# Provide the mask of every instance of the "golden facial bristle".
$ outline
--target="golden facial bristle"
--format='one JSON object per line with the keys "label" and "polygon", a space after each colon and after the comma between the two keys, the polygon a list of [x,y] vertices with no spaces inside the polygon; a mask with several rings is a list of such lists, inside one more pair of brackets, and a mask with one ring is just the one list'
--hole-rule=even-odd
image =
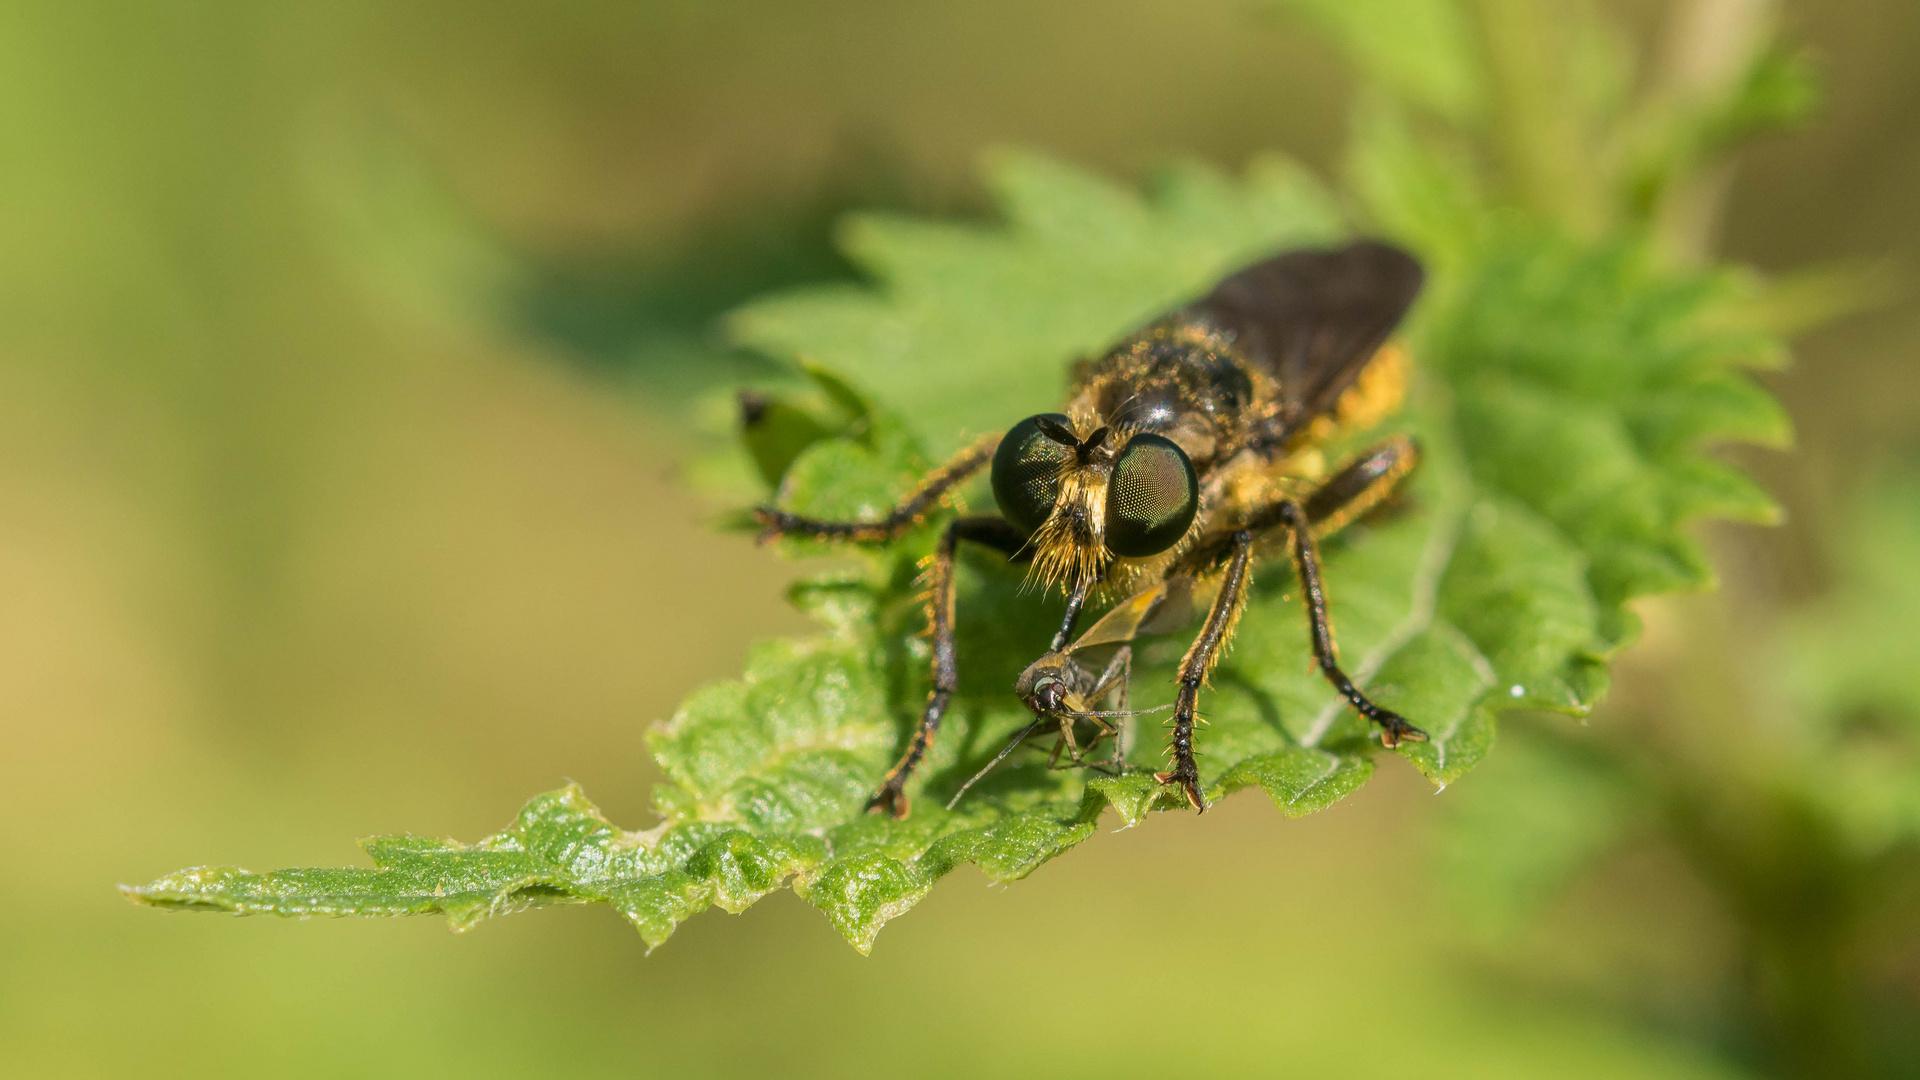
{"label": "golden facial bristle", "polygon": [[1106,470],[1087,467],[1073,467],[1063,475],[1053,513],[1034,534],[1033,576],[1049,586],[1056,585],[1072,590],[1097,579],[1111,557],[1103,542],[1107,477]]}

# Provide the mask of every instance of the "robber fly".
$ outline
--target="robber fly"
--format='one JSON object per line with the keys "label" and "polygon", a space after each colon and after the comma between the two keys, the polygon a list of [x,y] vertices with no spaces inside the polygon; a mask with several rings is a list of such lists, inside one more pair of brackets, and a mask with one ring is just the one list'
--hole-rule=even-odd
{"label": "robber fly", "polygon": [[979,440],[930,473],[895,508],[875,521],[822,521],[767,507],[755,512],[767,539],[785,534],[859,543],[884,543],[904,534],[944,502],[957,484],[987,467],[999,515],[957,516],[943,532],[927,568],[933,687],[905,751],[868,803],[868,809],[907,816],[906,784],[936,735],[959,678],[954,636],[954,557],[962,540],[997,550],[1067,596],[1066,614],[1046,656],[1023,674],[1019,693],[1038,714],[1084,711],[1088,686],[1065,655],[1083,606],[1094,593],[1133,598],[1176,581],[1195,582],[1212,597],[1200,630],[1179,663],[1166,770],[1154,775],[1204,811],[1193,744],[1199,693],[1232,637],[1257,558],[1284,543],[1299,574],[1316,664],[1353,709],[1378,726],[1385,746],[1427,738],[1403,717],[1372,702],[1338,666],[1315,540],[1381,503],[1418,461],[1418,449],[1407,437],[1390,437],[1324,478],[1313,449],[1337,430],[1368,427],[1397,405],[1404,385],[1404,355],[1386,341],[1419,292],[1424,273],[1412,256],[1382,243],[1358,242],[1338,249],[1291,250],[1230,275],[1202,299],[1136,330],[1099,358],[1077,363],[1064,410],[1030,416],[1004,433]]}

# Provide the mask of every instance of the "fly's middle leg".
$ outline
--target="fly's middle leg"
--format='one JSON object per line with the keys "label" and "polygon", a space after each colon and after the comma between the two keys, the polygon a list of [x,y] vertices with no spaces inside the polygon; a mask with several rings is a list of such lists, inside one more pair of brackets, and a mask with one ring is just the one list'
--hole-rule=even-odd
{"label": "fly's middle leg", "polygon": [[1195,810],[1204,811],[1207,805],[1201,792],[1193,742],[1199,692],[1232,635],[1233,629],[1245,604],[1253,542],[1253,532],[1243,528],[1230,536],[1231,555],[1222,584],[1200,632],[1180,662],[1169,750],[1173,768],[1155,775],[1161,783],[1175,786]]}

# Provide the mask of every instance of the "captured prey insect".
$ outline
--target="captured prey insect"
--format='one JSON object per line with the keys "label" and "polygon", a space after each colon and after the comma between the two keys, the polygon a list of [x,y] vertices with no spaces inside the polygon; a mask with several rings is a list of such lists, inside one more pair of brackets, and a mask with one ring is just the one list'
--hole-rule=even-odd
{"label": "captured prey insect", "polygon": [[[1195,581],[1186,576],[1171,576],[1116,605],[1070,645],[1057,646],[1029,665],[1016,680],[1015,693],[1035,715],[1034,721],[1016,733],[1003,749],[959,788],[946,805],[950,811],[970,789],[1031,736],[1045,728],[1050,719],[1057,723],[1058,735],[1047,766],[1055,768],[1064,750],[1070,765],[1117,771],[1124,770],[1127,750],[1127,728],[1107,721],[1139,715],[1128,707],[1133,640],[1138,636],[1181,629],[1191,621]],[[1086,755],[1104,739],[1112,739],[1111,757],[1104,763],[1089,763]],[[1082,663],[1084,658],[1112,647],[1109,660],[1097,675]],[[1076,737],[1076,728],[1084,721],[1093,729],[1091,746],[1083,750]],[[1116,699],[1116,710],[1099,710],[1094,707],[1111,696]]]}
{"label": "captured prey insect", "polygon": [[[1427,738],[1407,720],[1370,700],[1338,665],[1315,539],[1381,504],[1418,462],[1418,449],[1408,437],[1388,438],[1326,477],[1314,449],[1337,431],[1369,428],[1399,403],[1405,377],[1404,354],[1387,340],[1421,289],[1423,271],[1411,256],[1386,244],[1360,241],[1341,248],[1288,251],[1230,275],[1203,298],[1131,333],[1102,356],[1075,365],[1064,411],[1030,416],[1003,434],[979,440],[927,475],[896,507],[876,521],[823,521],[764,506],[756,512],[766,540],[780,535],[883,544],[913,528],[964,480],[986,467],[1000,515],[958,516],[945,527],[927,567],[933,687],[902,756],[869,801],[868,809],[907,815],[906,785],[937,733],[960,678],[954,638],[954,558],[961,540],[996,549],[1066,595],[1066,613],[1047,654],[1025,672],[1016,691],[1040,717],[1060,717],[1064,740],[1097,699],[1125,685],[1132,634],[1167,628],[1172,609],[1148,613],[1141,598],[1179,581],[1207,604],[1201,629],[1179,663],[1166,771],[1154,775],[1204,811],[1194,740],[1200,691],[1232,637],[1257,559],[1284,542],[1299,576],[1316,664],[1339,695],[1380,729],[1384,746]],[[1067,655],[1082,608],[1097,591],[1137,605],[1138,617],[1115,633],[1122,650],[1097,680]]]}

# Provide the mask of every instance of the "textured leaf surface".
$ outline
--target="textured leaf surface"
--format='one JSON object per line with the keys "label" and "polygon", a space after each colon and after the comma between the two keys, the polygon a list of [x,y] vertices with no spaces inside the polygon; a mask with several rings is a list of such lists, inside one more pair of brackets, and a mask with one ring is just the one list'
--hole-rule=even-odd
{"label": "textured leaf surface", "polygon": [[[1582,714],[1604,687],[1604,658],[1633,635],[1627,599],[1707,582],[1705,562],[1682,526],[1703,514],[1766,516],[1772,506],[1748,480],[1701,453],[1707,439],[1783,437],[1779,409],[1736,370],[1778,348],[1705,319],[1723,289],[1714,279],[1665,277],[1632,245],[1593,250],[1490,222],[1441,163],[1423,159],[1382,123],[1357,170],[1374,218],[1427,255],[1437,278],[1408,333],[1419,370],[1411,405],[1391,426],[1417,434],[1428,455],[1396,515],[1350,528],[1329,544],[1324,563],[1345,662],[1371,693],[1433,734],[1396,752],[1439,785],[1459,779],[1493,747],[1500,712],[1517,707]],[[374,870],[189,871],[129,892],[147,904],[289,915],[446,913],[457,928],[522,905],[593,900],[616,906],[652,945],[708,905],[736,911],[789,882],[859,949],[961,863],[999,879],[1018,878],[1090,836],[1107,806],[1126,824],[1173,804],[1147,773],[1161,758],[1152,720],[1143,718],[1123,776],[1046,769],[1043,753],[1022,750],[948,812],[945,801],[1029,719],[1009,690],[1016,674],[1042,651],[1060,608],[996,557],[966,552],[957,578],[961,688],[902,822],[860,812],[925,699],[927,659],[915,575],[939,520],[845,574],[802,581],[792,596],[823,625],[817,637],[760,645],[741,679],[697,691],[650,739],[665,780],[654,793],[662,824],[642,834],[615,829],[573,788],[533,800],[510,829],[473,845],[399,837],[367,842]],[[787,508],[834,517],[877,513],[953,446],[1059,402],[1068,365],[1249,259],[1283,246],[1329,240],[1346,230],[1332,198],[1295,167],[1265,161],[1239,181],[1197,166],[1172,171],[1149,199],[1040,158],[1002,156],[989,174],[1006,222],[994,227],[860,217],[845,230],[846,247],[877,283],[773,297],[736,315],[735,334],[778,359],[809,364],[816,392],[784,399],[780,439],[749,448]],[[1262,567],[1236,640],[1202,703],[1201,767],[1210,798],[1257,786],[1288,816],[1315,812],[1354,791],[1375,771],[1378,742],[1308,666],[1307,631],[1290,569]],[[1133,678],[1135,707],[1166,704],[1182,639],[1144,640]],[[1386,181],[1395,154],[1411,175],[1438,178],[1416,198]],[[1325,448],[1329,461],[1382,434],[1353,432]]]}

